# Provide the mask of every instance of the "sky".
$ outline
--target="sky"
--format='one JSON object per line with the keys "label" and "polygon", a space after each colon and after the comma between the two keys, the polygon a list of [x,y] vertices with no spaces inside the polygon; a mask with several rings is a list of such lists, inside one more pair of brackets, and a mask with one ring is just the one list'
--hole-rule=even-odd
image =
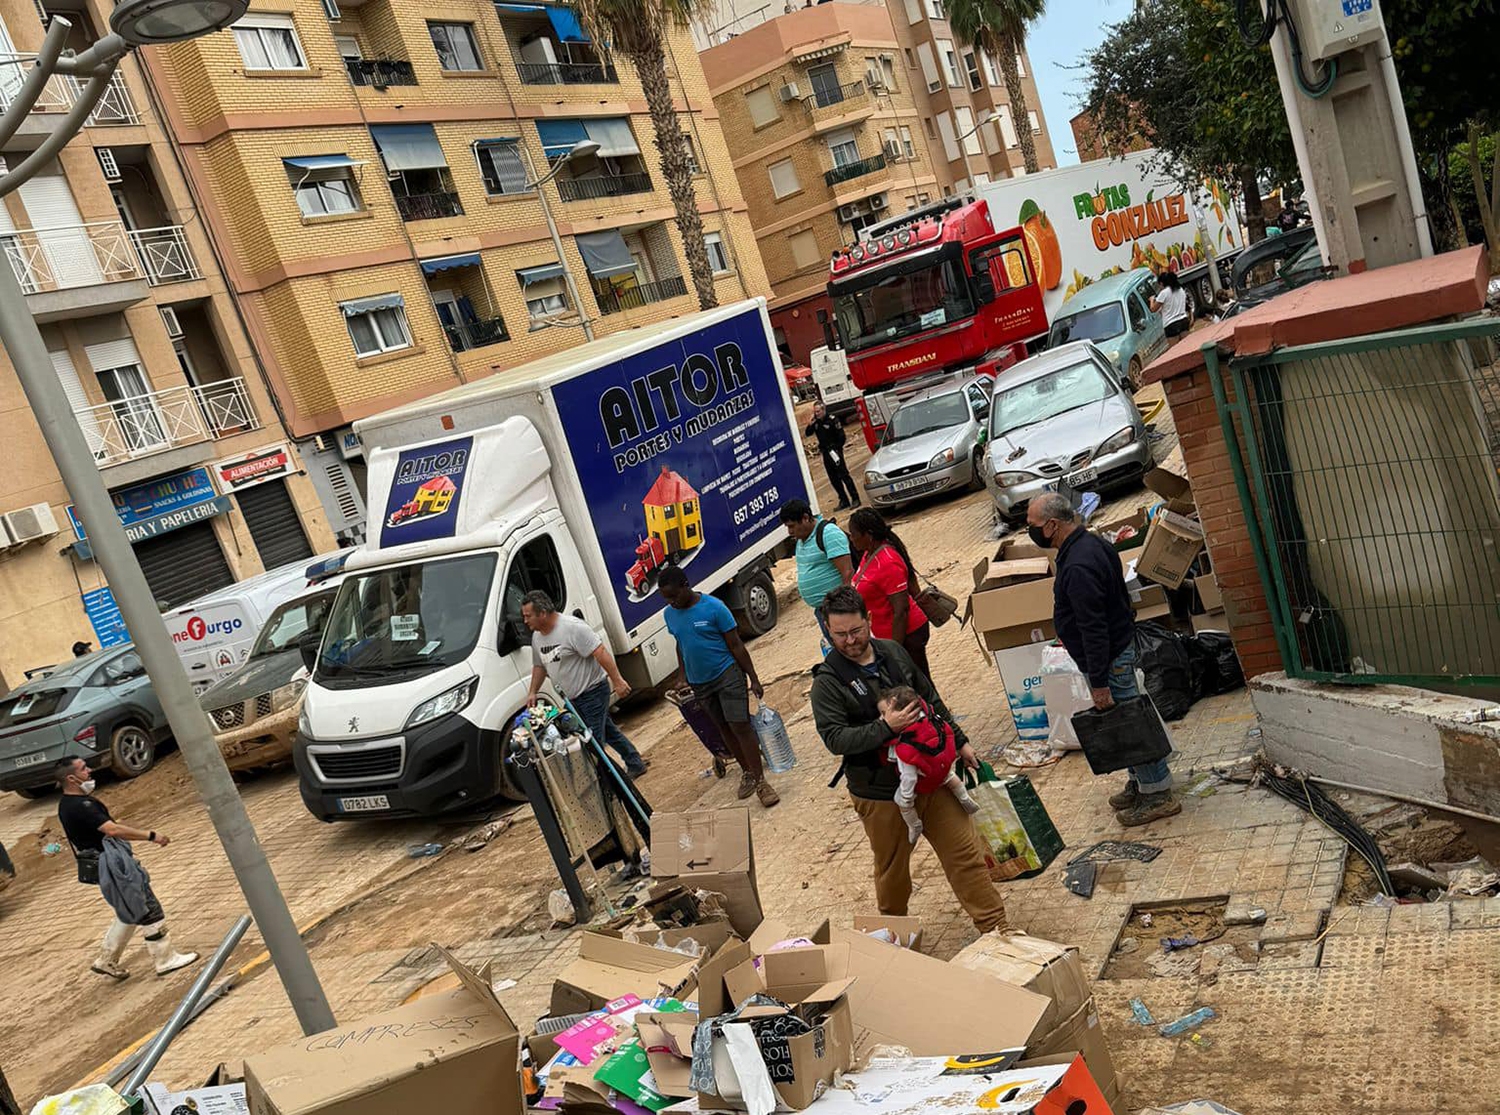
{"label": "sky", "polygon": [[1079,110],[1078,101],[1084,90],[1083,72],[1073,69],[1083,54],[1103,41],[1107,26],[1125,19],[1133,9],[1133,0],[1049,0],[1046,13],[1032,28],[1027,45],[1042,101],[1045,120],[1050,131],[1059,165],[1073,165],[1079,161],[1068,122]]}

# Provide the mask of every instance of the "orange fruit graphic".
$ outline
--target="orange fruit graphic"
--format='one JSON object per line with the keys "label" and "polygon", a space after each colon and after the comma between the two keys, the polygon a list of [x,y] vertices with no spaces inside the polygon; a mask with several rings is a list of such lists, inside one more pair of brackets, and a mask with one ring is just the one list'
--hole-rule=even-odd
{"label": "orange fruit graphic", "polygon": [[1019,218],[1029,251],[1040,282],[1045,290],[1057,289],[1062,279],[1062,258],[1060,245],[1055,230],[1044,211],[1039,208],[1034,201],[1028,199],[1022,207]]}

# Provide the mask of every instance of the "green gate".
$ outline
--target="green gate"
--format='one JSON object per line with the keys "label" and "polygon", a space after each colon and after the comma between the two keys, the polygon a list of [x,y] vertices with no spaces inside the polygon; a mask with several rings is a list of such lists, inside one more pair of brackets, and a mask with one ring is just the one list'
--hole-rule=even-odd
{"label": "green gate", "polygon": [[1500,681],[1500,368],[1497,358],[1500,318],[1482,318],[1277,350],[1267,355],[1222,361],[1209,345],[1203,352],[1258,567],[1288,675],[1312,680],[1426,686],[1493,686]]}

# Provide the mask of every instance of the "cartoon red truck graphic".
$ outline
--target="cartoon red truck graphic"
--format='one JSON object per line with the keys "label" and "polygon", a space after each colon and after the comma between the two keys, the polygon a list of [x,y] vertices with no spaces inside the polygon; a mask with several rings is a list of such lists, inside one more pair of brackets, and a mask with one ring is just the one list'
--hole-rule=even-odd
{"label": "cartoon red truck graphic", "polygon": [[704,541],[699,494],[687,480],[665,464],[653,485],[642,501],[647,532],[635,549],[636,562],[625,572],[626,587],[633,601],[643,600],[653,592],[659,572],[667,564],[686,565],[700,552]]}
{"label": "cartoon red truck graphic", "polygon": [[389,517],[386,526],[393,527],[412,520],[443,514],[449,509],[457,492],[457,487],[448,476],[438,476],[417,487],[412,499],[393,512]]}

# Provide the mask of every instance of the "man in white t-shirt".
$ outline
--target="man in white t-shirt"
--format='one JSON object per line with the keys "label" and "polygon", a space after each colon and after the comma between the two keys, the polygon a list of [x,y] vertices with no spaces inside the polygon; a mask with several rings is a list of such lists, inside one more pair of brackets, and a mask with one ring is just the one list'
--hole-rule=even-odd
{"label": "man in white t-shirt", "polygon": [[543,683],[549,678],[570,702],[598,741],[619,753],[626,765],[626,773],[634,778],[644,773],[648,764],[610,716],[611,695],[625,698],[632,689],[620,673],[614,657],[591,626],[581,619],[560,613],[547,593],[533,590],[524,597],[521,610],[523,621],[533,634],[531,644],[533,663],[530,689],[527,698],[528,707],[536,701]]}
{"label": "man in white t-shirt", "polygon": [[1174,338],[1188,331],[1193,321],[1188,306],[1187,294],[1175,273],[1164,270],[1159,276],[1162,288],[1150,303],[1150,308],[1161,315],[1167,337]]}

